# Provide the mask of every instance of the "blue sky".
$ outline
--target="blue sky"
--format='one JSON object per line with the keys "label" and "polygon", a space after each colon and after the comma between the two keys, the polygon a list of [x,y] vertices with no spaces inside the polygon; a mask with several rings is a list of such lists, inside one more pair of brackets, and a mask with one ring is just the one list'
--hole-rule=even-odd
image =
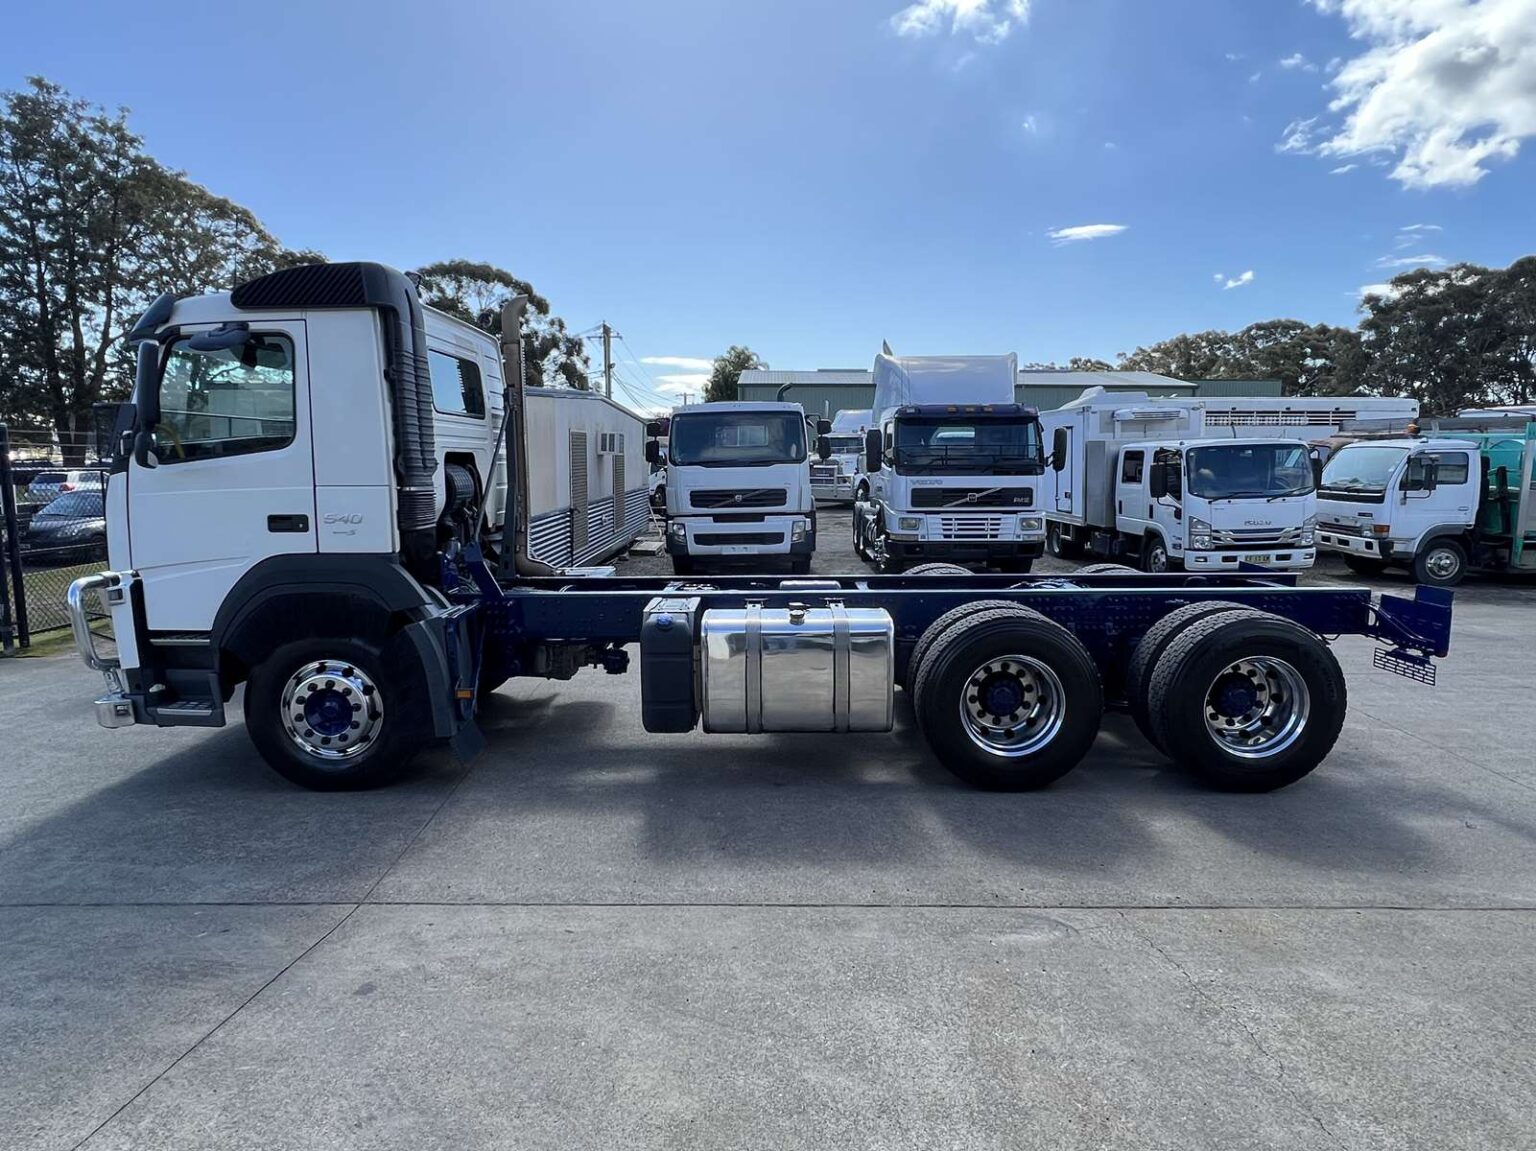
{"label": "blue sky", "polygon": [[1016,351],[1024,361],[1113,354],[1176,333],[1281,316],[1350,324],[1359,290],[1400,270],[1381,262],[1422,256],[1500,265],[1536,249],[1536,158],[1518,142],[1536,129],[1536,0],[918,0],[559,0],[501,3],[271,3],[243,21],[224,9],[160,19],[142,5],[32,4],[12,13],[0,56],[3,87],[39,72],[92,101],[125,106],[155,156],[252,208],[285,243],[405,266],[454,255],[496,262],[532,280],[577,330],[608,318],[638,358],[678,361],[624,366],[632,382],[674,391],[726,344],[747,342],[775,367],[867,366],[883,338],[905,353]]}

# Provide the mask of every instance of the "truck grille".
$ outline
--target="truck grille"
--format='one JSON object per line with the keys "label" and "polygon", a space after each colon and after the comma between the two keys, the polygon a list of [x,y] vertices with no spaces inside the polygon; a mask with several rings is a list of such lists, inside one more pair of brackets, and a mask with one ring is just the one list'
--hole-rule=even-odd
{"label": "truck grille", "polygon": [[1271,528],[1214,530],[1211,538],[1216,549],[1246,549],[1270,547],[1294,547],[1301,531],[1295,528],[1279,530]]}
{"label": "truck grille", "polygon": [[777,545],[783,542],[784,536],[782,532],[748,532],[746,533],[696,533],[693,538],[698,545],[707,546],[758,545],[762,546]]}
{"label": "truck grille", "polygon": [[953,506],[957,508],[985,507],[1026,508],[1032,506],[1032,490],[1027,488],[917,488],[912,491],[911,502],[913,508],[941,508]]}
{"label": "truck grille", "polygon": [[813,482],[820,480],[827,481],[833,480],[841,474],[841,467],[834,463],[812,464],[810,471]]}
{"label": "truck grille", "polygon": [[945,540],[995,540],[1003,537],[1005,519],[1001,516],[973,515],[948,515],[937,517],[940,537]]}
{"label": "truck grille", "polygon": [[1362,536],[1367,534],[1365,529],[1369,525],[1362,523],[1352,523],[1333,521],[1320,521],[1318,525],[1320,529],[1340,534],[1355,536]]}
{"label": "truck grille", "polygon": [[734,508],[779,507],[785,504],[788,492],[783,488],[761,488],[754,489],[695,490],[690,495],[690,505],[695,508]]}

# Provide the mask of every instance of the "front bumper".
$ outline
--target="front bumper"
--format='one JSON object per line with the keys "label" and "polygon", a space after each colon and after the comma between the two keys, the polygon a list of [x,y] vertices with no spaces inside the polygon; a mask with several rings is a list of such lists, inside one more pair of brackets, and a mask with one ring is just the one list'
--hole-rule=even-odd
{"label": "front bumper", "polygon": [[826,501],[851,502],[853,498],[853,482],[851,476],[841,475],[832,479],[821,481],[813,477],[810,487],[814,499]]}
{"label": "front bumper", "polygon": [[888,536],[884,542],[888,554],[900,560],[926,560],[960,562],[979,562],[991,560],[1030,559],[1042,557],[1044,550],[1044,540],[990,541],[906,539]]}
{"label": "front bumper", "polygon": [[1236,570],[1242,563],[1278,570],[1300,570],[1312,567],[1316,557],[1316,548],[1277,547],[1268,550],[1187,552],[1181,557],[1187,571]]}
{"label": "front bumper", "polygon": [[[703,558],[724,558],[763,555],[797,556],[813,554],[815,545],[815,520],[811,517],[800,515],[766,515],[759,520],[744,522],[717,522],[707,518],[672,518],[665,537],[667,554],[673,556]],[[793,538],[795,525],[802,525],[806,534],[799,541]]]}
{"label": "front bumper", "polygon": [[123,577],[117,572],[104,571],[74,580],[67,591],[66,602],[75,645],[83,661],[91,668],[102,672],[109,690],[94,701],[97,722],[104,728],[116,728],[130,726],[138,722],[138,709],[133,698],[125,692],[118,658],[103,655],[97,650],[95,634],[91,631],[86,601],[87,594],[99,592],[109,606],[121,601],[123,594]]}
{"label": "front bumper", "polygon": [[1391,541],[1386,537],[1370,537],[1319,529],[1318,538],[1320,550],[1340,554],[1360,556],[1385,562],[1390,559],[1393,551]]}

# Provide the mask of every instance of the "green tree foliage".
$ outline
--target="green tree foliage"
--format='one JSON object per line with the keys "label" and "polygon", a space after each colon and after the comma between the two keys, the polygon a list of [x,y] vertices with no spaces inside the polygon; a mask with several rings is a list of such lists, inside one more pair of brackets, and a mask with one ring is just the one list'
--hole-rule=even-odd
{"label": "green tree foliage", "polygon": [[768,365],[746,346],[732,345],[727,351],[715,358],[704,398],[706,402],[720,402],[737,400],[740,374],[745,370],[765,369]]}
{"label": "green tree foliage", "polygon": [[549,301],[524,280],[494,265],[455,258],[426,265],[416,271],[423,302],[499,335],[501,331],[501,310],[506,301],[517,294],[529,296],[522,338],[527,386],[562,385],[589,390],[590,361],[582,340],[570,333],[563,319],[552,313]]}
{"label": "green tree foliage", "polygon": [[1362,356],[1357,332],[1324,324],[1309,325],[1290,318],[1255,323],[1237,332],[1211,331],[1180,335],[1122,356],[1119,367],[1124,370],[1152,371],[1182,379],[1279,379],[1285,395],[1319,396],[1349,394],[1361,387]]}
{"label": "green tree foliage", "polygon": [[160,292],[192,293],[225,287],[278,266],[320,258],[313,253],[287,253],[248,210],[213,194],[147,156],[122,111],[109,113],[40,78],[31,78],[24,89],[0,95],[0,416],[21,422],[47,422],[58,434],[68,463],[82,459],[91,436],[93,403],[126,395],[131,376],[120,338],[137,313]]}

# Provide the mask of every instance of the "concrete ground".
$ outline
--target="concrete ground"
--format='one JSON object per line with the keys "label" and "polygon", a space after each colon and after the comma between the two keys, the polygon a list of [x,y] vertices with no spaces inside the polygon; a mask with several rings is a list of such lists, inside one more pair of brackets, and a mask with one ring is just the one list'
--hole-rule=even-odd
{"label": "concrete ground", "polygon": [[[318,795],[293,789],[258,761],[241,731],[99,730],[89,714],[97,679],[69,656],[0,663],[0,1148],[623,1148],[627,1147],[1536,1148],[1536,710],[1523,668],[1536,641],[1536,587],[1475,582],[1459,595],[1454,650],[1433,690],[1369,669],[1370,645],[1341,640],[1352,710],[1337,750],[1311,778],[1272,796],[1229,796],[1199,790],[1112,716],[1088,761],[1045,793],[994,796],[959,787],[916,740],[903,699],[897,732],[868,738],[644,736],[635,676],[509,685],[486,708],[490,750],[468,770],[434,753],[406,783],[370,794]],[[822,566],[854,570],[825,516]]]}

